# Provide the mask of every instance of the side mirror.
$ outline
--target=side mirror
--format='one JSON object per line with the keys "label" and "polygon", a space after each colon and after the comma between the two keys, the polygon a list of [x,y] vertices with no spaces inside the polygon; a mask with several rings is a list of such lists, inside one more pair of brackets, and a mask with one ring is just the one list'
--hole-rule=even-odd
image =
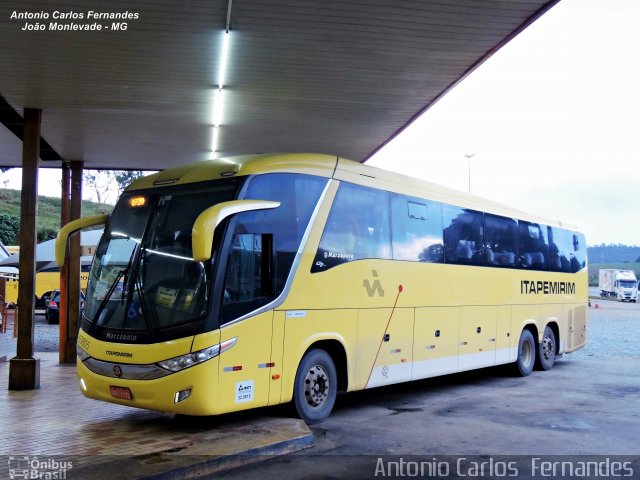
{"label": "side mirror", "polygon": [[73,221],[68,223],[63,227],[61,229],[57,236],[55,244],[55,261],[58,266],[63,266],[65,259],[68,237],[74,232],[91,226],[102,225],[106,223],[110,215],[104,214],[105,215],[100,215],[82,218]]}
{"label": "side mirror", "polygon": [[232,215],[243,212],[276,208],[280,206],[280,202],[261,200],[236,200],[234,201],[222,202],[203,211],[197,218],[194,223],[192,230],[192,246],[193,260],[196,262],[203,262],[211,258],[214,233],[215,228],[226,218]]}

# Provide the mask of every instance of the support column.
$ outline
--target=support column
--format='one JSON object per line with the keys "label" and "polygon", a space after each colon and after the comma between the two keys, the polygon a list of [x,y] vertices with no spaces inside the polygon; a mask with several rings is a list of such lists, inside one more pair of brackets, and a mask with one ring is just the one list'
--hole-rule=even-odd
{"label": "support column", "polygon": [[39,359],[34,357],[35,271],[35,256],[37,240],[36,230],[37,212],[37,196],[41,110],[26,108],[24,114],[21,203],[20,236],[20,256],[19,265],[20,277],[18,297],[18,328],[17,351],[16,357],[10,359],[9,382],[9,389],[14,390],[37,389],[40,385],[40,366]]}
{"label": "support column", "polygon": [[[70,237],[69,244],[68,266],[69,270],[68,292],[67,327],[65,363],[75,363],[77,358],[76,351],[76,346],[79,329],[80,319],[80,312],[79,308],[80,296],[81,253],[80,240],[80,231]],[[77,161],[71,161],[71,187],[70,210],[70,220],[75,220],[81,217],[82,186],[83,184],[83,162]]]}
{"label": "support column", "polygon": [[[67,358],[68,318],[68,262],[65,262],[60,269],[60,283],[59,326],[59,363],[68,363],[73,361],[75,354],[71,360]],[[70,165],[68,161],[62,164],[61,187],[61,227],[70,222],[70,203],[71,181]]]}
{"label": "support column", "polygon": [[4,278],[0,278],[0,304],[5,301],[6,293],[6,279]]}

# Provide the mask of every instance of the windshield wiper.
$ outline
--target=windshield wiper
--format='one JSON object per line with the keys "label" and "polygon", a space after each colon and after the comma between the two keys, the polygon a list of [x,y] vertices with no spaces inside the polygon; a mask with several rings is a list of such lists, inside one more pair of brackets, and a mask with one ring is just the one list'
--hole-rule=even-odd
{"label": "windshield wiper", "polygon": [[150,321],[149,316],[149,311],[143,287],[139,275],[136,275],[135,283],[135,287],[138,291],[138,295],[140,299],[140,303],[141,313],[146,326],[148,331],[153,339],[155,336],[155,331]]}
{"label": "windshield wiper", "polygon": [[[130,265],[135,257],[136,268],[131,272],[128,271],[131,265],[127,268],[127,274],[125,278],[124,285],[127,291],[127,295],[126,300],[127,310],[131,308],[135,305],[133,300],[136,290],[138,291],[138,297],[140,301],[140,310],[147,330],[151,337],[155,338],[155,331],[149,319],[149,312],[141,280],[139,270],[145,255],[145,248],[140,247],[139,252],[133,251],[138,254],[132,256],[130,260]],[[129,316],[125,313],[124,320],[125,324],[129,320]],[[128,286],[130,282],[132,286]]]}
{"label": "windshield wiper", "polygon": [[94,316],[94,323],[91,325],[98,325],[99,323],[100,316],[114,292],[121,278],[126,278],[123,282],[122,301],[124,301],[124,291],[127,287],[126,283],[129,273],[131,269],[137,248],[135,245],[132,252],[126,267],[118,272],[114,280],[107,291]]}
{"label": "windshield wiper", "polygon": [[[121,304],[124,303],[125,297],[125,291],[129,292],[129,284],[128,286],[130,274],[134,262],[134,258],[136,258],[136,254],[138,250],[138,244],[136,244],[133,249],[126,267],[123,271],[124,272],[123,279],[123,287],[121,297]],[[129,295],[126,296],[129,297]]]}
{"label": "windshield wiper", "polygon": [[99,306],[94,315],[94,321],[92,324],[92,331],[94,326],[99,324],[100,315],[101,315],[116,287],[120,279],[124,275],[125,269],[119,271],[114,281],[106,292],[105,296]]}

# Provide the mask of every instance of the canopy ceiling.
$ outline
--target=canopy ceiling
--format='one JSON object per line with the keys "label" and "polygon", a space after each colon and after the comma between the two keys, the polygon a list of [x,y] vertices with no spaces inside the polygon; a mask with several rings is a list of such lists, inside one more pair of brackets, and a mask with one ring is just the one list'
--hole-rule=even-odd
{"label": "canopy ceiling", "polygon": [[[0,127],[0,167],[21,165],[22,110],[26,107],[43,109],[41,159],[56,167],[61,160],[84,160],[86,168],[161,169],[196,160],[236,154],[286,151],[330,153],[363,162],[495,51],[557,2],[544,0],[293,0],[162,0],[85,0],[43,1],[3,0],[0,10],[0,120],[7,128]],[[11,19],[13,12],[46,12],[50,18],[27,22],[66,25],[73,21],[52,19],[55,11],[83,13],[85,18],[74,22],[81,25],[97,22],[87,18],[89,11],[138,13],[138,18],[127,20],[127,30],[111,31],[112,20],[99,20],[102,31],[23,31],[26,20]],[[222,85],[224,103],[218,126],[218,151],[212,152],[215,95],[219,83],[223,38],[229,25],[228,62]]]}

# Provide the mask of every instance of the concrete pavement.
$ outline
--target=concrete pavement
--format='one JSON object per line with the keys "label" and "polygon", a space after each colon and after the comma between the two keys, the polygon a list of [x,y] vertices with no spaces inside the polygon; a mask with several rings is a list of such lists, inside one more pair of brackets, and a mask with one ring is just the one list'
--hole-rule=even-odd
{"label": "concrete pavement", "polygon": [[[74,468],[66,478],[186,478],[242,464],[239,468],[216,473],[216,478],[262,479],[267,478],[373,478],[381,456],[431,462],[435,460],[456,463],[455,455],[473,456],[473,460],[485,460],[526,461],[520,472],[530,471],[530,455],[542,455],[562,460],[632,461],[634,478],[640,478],[640,417],[637,412],[640,395],[639,345],[640,341],[640,305],[605,301],[590,310],[589,342],[585,348],[566,356],[550,372],[536,372],[528,378],[514,377],[503,369],[488,369],[339,396],[334,412],[326,422],[312,427],[315,440],[301,422],[281,417],[278,409],[267,409],[218,417],[193,419],[131,409],[84,399],[76,388],[74,368],[58,366],[56,353],[41,353],[43,387],[37,392],[8,392],[0,387],[0,455],[20,456],[66,455]],[[251,467],[250,462],[309,446],[314,440],[314,448]],[[253,449],[244,444],[244,450],[234,449],[236,442],[267,440]],[[0,382],[7,382],[8,364],[0,364]],[[286,428],[289,433],[283,445],[275,436]],[[0,458],[0,478],[5,478],[7,462]]]}
{"label": "concrete pavement", "polygon": [[[311,427],[315,437],[314,448],[256,466],[248,466],[220,473],[215,478],[248,480],[277,479],[364,479],[401,477],[381,474],[380,459],[388,460],[398,465],[401,460],[429,468],[436,464],[436,473],[416,475],[416,469],[405,471],[404,478],[444,478],[439,467],[450,467],[451,478],[511,478],[512,468],[493,471],[487,467],[483,475],[470,469],[471,462],[501,462],[502,467],[516,461],[519,478],[615,478],[606,468],[594,475],[542,474],[532,468],[533,458],[540,457],[549,462],[568,461],[577,466],[581,462],[621,462],[628,466],[620,477],[640,480],[640,305],[602,300],[598,309],[592,307],[589,312],[589,342],[585,348],[564,356],[551,371],[536,371],[526,378],[514,376],[507,368],[491,368],[348,394],[339,396],[332,414],[327,421]],[[456,477],[458,463],[462,457],[465,469]]]}
{"label": "concrete pavement", "polygon": [[313,436],[302,420],[279,416],[277,410],[260,410],[216,417],[185,417],[142,410],[89,400],[82,396],[77,385],[75,366],[59,365],[57,352],[40,352],[35,355],[41,359],[41,389],[26,391],[7,391],[10,358],[15,341],[9,333],[0,335],[0,351],[8,360],[0,362],[0,455],[8,460],[0,459],[0,478],[10,478],[9,469],[15,474],[17,466],[40,464],[39,473],[52,474],[51,468],[69,461],[71,466],[64,478],[100,479],[173,478],[191,478],[301,450],[313,445]]}
{"label": "concrete pavement", "polygon": [[5,333],[0,333],[0,362],[5,361],[15,356],[16,348],[16,339],[12,335],[12,331],[8,331]]}

